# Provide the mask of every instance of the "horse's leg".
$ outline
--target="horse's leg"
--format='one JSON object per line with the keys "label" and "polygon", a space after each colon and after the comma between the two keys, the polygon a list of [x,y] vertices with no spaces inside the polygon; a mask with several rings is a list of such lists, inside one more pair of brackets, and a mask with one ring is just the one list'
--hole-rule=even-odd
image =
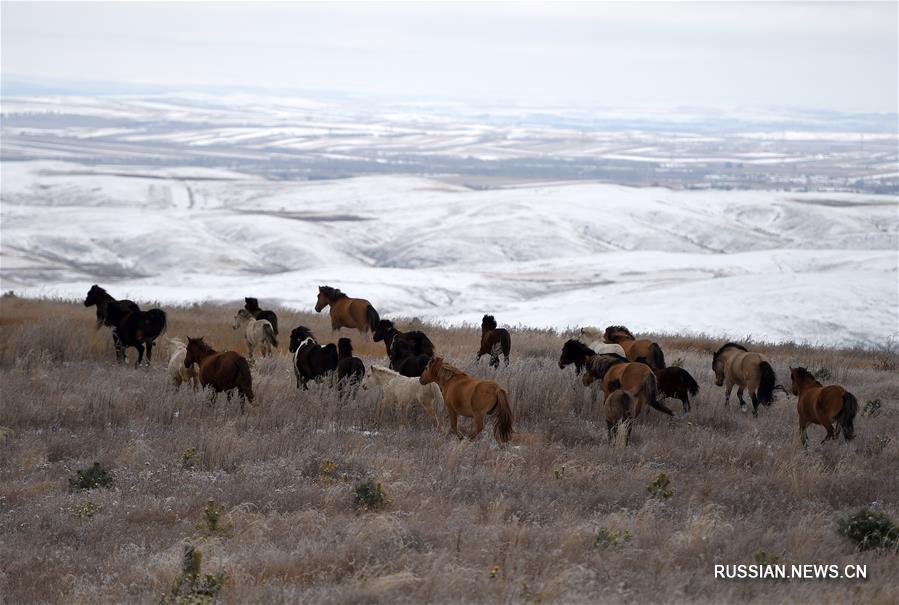
{"label": "horse's leg", "polygon": [[741,412],[745,413],[748,409],[747,404],[744,399],[743,396],[745,388],[744,386],[739,386],[737,393],[737,397],[740,403]]}
{"label": "horse's leg", "polygon": [[146,363],[149,368],[151,362],[152,356],[153,340],[146,340]]}
{"label": "horse's leg", "polygon": [[725,407],[729,405],[729,401],[733,389],[734,383],[728,378],[725,383],[725,398],[724,403]]}
{"label": "horse's leg", "polygon": [[751,399],[753,406],[753,415],[756,416],[758,415],[758,409],[759,403],[756,392],[755,391],[751,391],[750,393]]}
{"label": "horse's leg", "polygon": [[479,434],[483,430],[484,426],[484,417],[483,413],[478,413],[476,412],[473,417],[474,424],[474,428],[472,432],[469,436],[469,439],[473,441]]}
{"label": "horse's leg", "polygon": [[801,442],[804,448],[808,449],[807,423],[800,419],[800,436]]}
{"label": "horse's leg", "polygon": [[499,357],[497,356],[491,355],[490,367],[497,368],[499,367]]}
{"label": "horse's leg", "polygon": [[135,367],[139,367],[143,359],[144,353],[144,346],[138,340],[134,346],[138,352],[138,358]]}
{"label": "horse's leg", "polygon": [[685,391],[680,391],[678,398],[682,401],[684,414],[690,411],[690,403],[689,394]]}
{"label": "horse's leg", "polygon": [[249,340],[251,339],[246,339],[246,343],[248,351],[248,356],[251,358],[255,357],[254,356],[254,348],[253,343]]}
{"label": "horse's leg", "polygon": [[241,415],[245,414],[245,410],[246,396],[242,389],[238,387],[238,395],[240,407],[240,411]]}
{"label": "horse's leg", "polygon": [[448,418],[450,423],[451,433],[459,439],[463,439],[465,437],[458,431],[458,414],[453,410],[448,407],[447,409],[448,413]]}
{"label": "horse's leg", "polygon": [[607,422],[607,427],[608,439],[609,447],[614,445],[615,438],[617,434],[618,424],[616,423]]}
{"label": "horse's leg", "polygon": [[836,439],[835,432],[833,426],[829,421],[823,426],[826,428],[827,434],[821,443],[823,444],[827,441],[832,439]]}
{"label": "horse's leg", "polygon": [[217,399],[218,391],[213,388],[212,391],[210,399],[209,406],[212,407],[215,405]]}
{"label": "horse's leg", "polygon": [[504,361],[504,366],[507,367],[509,366],[510,362],[508,353],[504,353],[503,355]]}

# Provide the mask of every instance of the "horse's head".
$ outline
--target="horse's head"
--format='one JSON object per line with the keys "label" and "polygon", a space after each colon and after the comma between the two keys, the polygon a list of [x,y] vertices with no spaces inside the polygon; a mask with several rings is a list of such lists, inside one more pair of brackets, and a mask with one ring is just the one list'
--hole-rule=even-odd
{"label": "horse's head", "polygon": [[210,350],[210,347],[204,342],[203,337],[195,338],[187,337],[186,353],[184,361],[184,367],[189,368],[200,361],[202,354]]}
{"label": "horse's head", "polygon": [[109,294],[102,288],[95,284],[90,289],[87,294],[84,304],[85,307],[96,305],[111,298]]}
{"label": "horse's head", "polygon": [[619,344],[623,341],[634,340],[635,338],[633,334],[624,326],[608,326],[603,334],[603,341],[608,344]]}
{"label": "horse's head", "polygon": [[320,286],[319,289],[317,300],[315,307],[315,312],[321,312],[330,302],[326,292],[326,286]]}
{"label": "horse's head", "polygon": [[497,328],[497,323],[493,315],[484,315],[482,319],[482,330],[485,331],[493,330]]}
{"label": "horse's head", "polygon": [[301,343],[307,339],[311,339],[313,342],[317,342],[312,334],[311,330],[304,326],[300,326],[293,329],[290,336],[289,352],[294,353],[300,347]]}
{"label": "horse's head", "polygon": [[378,324],[373,334],[373,340],[376,342],[384,341],[390,332],[395,329],[392,321],[385,319],[381,319]]}
{"label": "horse's head", "polygon": [[801,387],[803,383],[811,383],[820,386],[820,382],[815,378],[813,374],[803,367],[799,366],[794,368],[790,366],[791,384],[791,391],[794,396],[799,396]]}
{"label": "horse's head", "polygon": [[433,357],[428,363],[425,369],[420,376],[420,383],[423,385],[429,384],[437,381],[440,372],[444,363],[443,358],[437,357]]}
{"label": "horse's head", "polygon": [[250,312],[253,313],[260,311],[260,309],[257,298],[252,297],[245,297],[245,309]]}
{"label": "horse's head", "polygon": [[559,365],[560,369],[564,369],[568,365],[574,363],[578,374],[582,369],[587,357],[594,355],[594,351],[579,341],[574,339],[569,339],[563,346],[559,361]]}
{"label": "horse's head", "polygon": [[344,337],[339,339],[337,344],[338,356],[341,358],[349,358],[353,356],[353,348],[351,340],[348,338]]}
{"label": "horse's head", "polygon": [[715,382],[716,386],[723,386],[725,375],[725,362],[721,349],[713,354],[712,368],[715,375]]}
{"label": "horse's head", "polygon": [[246,325],[252,317],[252,314],[248,310],[244,309],[239,309],[236,313],[233,319],[232,324],[232,329],[237,330]]}

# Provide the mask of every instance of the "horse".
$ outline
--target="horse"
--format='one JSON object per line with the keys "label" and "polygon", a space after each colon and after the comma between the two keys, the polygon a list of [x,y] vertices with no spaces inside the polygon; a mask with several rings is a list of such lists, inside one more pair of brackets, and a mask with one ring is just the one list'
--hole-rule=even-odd
{"label": "horse", "polygon": [[309,329],[303,326],[294,329],[291,333],[289,350],[293,355],[293,366],[297,384],[297,388],[307,389],[307,382],[329,373],[336,371],[338,363],[338,353],[336,345],[332,343],[323,346],[319,345]]}
{"label": "horse", "polygon": [[176,389],[180,389],[181,384],[190,382],[194,391],[198,390],[199,384],[199,380],[196,366],[186,367],[184,362],[187,352],[186,345],[181,339],[171,338],[168,341],[171,349],[171,353],[168,365],[168,373],[174,384]]}
{"label": "horse", "polygon": [[[588,360],[582,380],[584,386],[589,386],[598,380],[606,397],[619,388],[622,388],[637,399],[634,416],[638,415],[644,403],[657,410],[672,417],[674,413],[658,399],[658,390],[656,378],[650,367],[642,363],[630,362],[625,358],[615,354],[595,355]],[[615,381],[619,386],[613,388]]]}
{"label": "horse", "polygon": [[167,317],[165,312],[157,308],[146,311],[129,311],[129,306],[107,304],[105,312],[107,325],[113,325],[113,337],[116,348],[116,355],[118,360],[123,363],[127,361],[126,348],[132,347],[138,350],[138,357],[135,366],[139,366],[143,362],[144,350],[146,346],[147,363],[148,367],[152,359],[152,351],[155,340],[165,332],[167,325]]}
{"label": "horse", "polygon": [[90,288],[83,305],[87,307],[96,305],[96,330],[104,325],[111,327],[116,327],[112,324],[107,322],[107,307],[112,306],[118,307],[121,316],[126,314],[140,310],[137,304],[130,300],[125,299],[117,300],[110,295],[106,290],[95,284]]}
{"label": "horse", "polygon": [[390,361],[390,368],[407,377],[418,377],[434,354],[434,345],[426,335],[420,331],[400,332],[390,320],[381,319],[378,323],[373,335],[374,342],[384,341],[387,355]]}
{"label": "horse", "polygon": [[337,343],[338,359],[337,369],[338,387],[344,384],[348,384],[353,385],[361,381],[365,375],[365,368],[364,364],[360,358],[353,356],[353,348],[350,338],[340,338]]}
{"label": "horse", "polygon": [[727,406],[734,385],[738,386],[737,396],[740,402],[742,412],[747,412],[747,405],[743,397],[744,390],[748,388],[753,406],[753,415],[757,416],[759,404],[770,406],[773,400],[773,391],[775,387],[776,377],[774,370],[765,357],[757,353],[749,352],[744,346],[731,342],[724,345],[713,354],[712,367],[716,377],[715,385],[726,387],[724,405]]}
{"label": "horse", "polygon": [[625,446],[628,445],[631,432],[632,421],[639,413],[641,409],[639,399],[622,389],[618,380],[613,380],[608,384],[612,391],[606,399],[606,416],[609,445],[613,444],[620,426],[625,426]]}
{"label": "horse", "polygon": [[618,344],[623,348],[625,357],[634,363],[638,357],[644,357],[648,360],[647,365],[654,369],[662,369],[666,366],[662,349],[658,344],[648,339],[636,339],[632,333],[624,326],[608,326],[603,334],[603,341],[608,344]]}
{"label": "horse", "polygon": [[259,307],[258,300],[252,297],[245,297],[245,309],[251,313],[254,319],[267,321],[271,324],[275,336],[278,336],[278,321],[277,316],[272,310],[263,310]]}
{"label": "horse", "polygon": [[[699,385],[688,371],[675,365],[658,370],[654,370],[660,394],[666,397],[678,398],[683,404],[683,409],[685,413],[691,410],[690,396],[696,396],[699,390]],[[645,358],[641,357],[636,361],[642,363],[647,363]]]}
{"label": "horse", "polygon": [[379,407],[385,402],[392,404],[404,404],[417,402],[432,419],[436,427],[439,427],[439,422],[434,408],[443,407],[444,401],[439,385],[433,383],[425,385],[421,383],[419,378],[408,377],[383,366],[371,365],[369,373],[362,382],[362,388],[366,390],[380,386],[383,394]]}
{"label": "horse", "polygon": [[263,357],[272,355],[272,348],[278,346],[273,326],[268,320],[262,319],[254,319],[253,314],[245,309],[239,309],[235,315],[232,324],[232,328],[243,332],[248,352],[250,358],[254,358],[254,350],[258,346]]}
{"label": "horse", "polygon": [[618,344],[608,344],[603,341],[604,331],[598,328],[590,326],[580,328],[580,335],[585,338],[587,346],[592,349],[597,354],[615,353],[622,356],[626,356],[624,349]]}
{"label": "horse", "polygon": [[504,359],[504,366],[509,367],[509,355],[511,347],[511,338],[508,330],[501,328],[497,328],[497,323],[495,319],[492,315],[485,315],[482,319],[482,333],[480,347],[475,361],[478,362],[481,356],[489,354],[491,358],[489,365],[495,368],[499,368],[499,356],[501,352]]}
{"label": "horse", "polygon": [[564,343],[559,361],[559,368],[563,369],[569,365],[574,363],[576,375],[580,375],[590,358],[597,354],[594,349],[575,339],[569,339]]}
{"label": "horse", "polygon": [[439,385],[447,411],[452,433],[462,440],[463,436],[458,429],[458,416],[473,417],[474,429],[468,437],[473,441],[484,428],[484,416],[495,413],[493,428],[494,438],[500,443],[509,442],[513,432],[512,424],[513,418],[506,391],[494,381],[475,379],[463,371],[448,364],[440,357],[431,358],[419,381],[424,385],[435,383]]}
{"label": "horse", "polygon": [[[827,433],[821,444],[830,439],[837,439],[841,430],[846,441],[854,439],[854,419],[858,409],[857,398],[840,385],[832,385],[824,386],[804,367],[791,368],[792,393],[798,397],[798,410],[801,441],[804,447],[808,447],[807,427],[810,423],[825,426]],[[836,429],[832,426],[836,421]]]}
{"label": "horse", "polygon": [[343,327],[356,329],[365,334],[376,329],[380,319],[379,314],[368,300],[351,298],[338,289],[327,286],[320,286],[315,311],[320,313],[326,306],[330,306],[331,331],[337,331]]}
{"label": "horse", "polygon": [[190,368],[194,363],[199,366],[199,380],[202,388],[211,387],[212,391],[210,404],[214,404],[219,392],[226,392],[227,400],[231,401],[232,391],[236,389],[239,395],[241,413],[244,413],[245,401],[254,402],[254,396],[252,385],[252,378],[249,365],[246,359],[235,351],[217,352],[204,342],[202,337],[196,339],[188,337],[188,341],[184,363],[185,368]]}

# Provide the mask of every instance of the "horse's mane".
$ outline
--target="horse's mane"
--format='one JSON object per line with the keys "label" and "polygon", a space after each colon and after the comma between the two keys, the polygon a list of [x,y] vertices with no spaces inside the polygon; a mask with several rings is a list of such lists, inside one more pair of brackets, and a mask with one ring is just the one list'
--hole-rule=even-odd
{"label": "horse's mane", "polygon": [[347,298],[347,295],[340,290],[329,286],[320,286],[319,290],[330,300],[336,300],[342,298]]}
{"label": "horse's mane", "polygon": [[563,350],[569,350],[572,348],[576,349],[579,352],[589,356],[595,355],[595,351],[581,341],[574,339],[568,339],[563,346]]}
{"label": "horse's mane", "polygon": [[312,340],[313,343],[318,344],[310,329],[304,326],[300,326],[295,328],[291,331],[289,351],[293,352],[297,352],[299,343],[308,338]]}
{"label": "horse's mane", "polygon": [[628,363],[629,361],[627,358],[617,353],[602,353],[604,354],[595,355],[595,357],[610,359],[616,360],[616,363]]}
{"label": "horse's mane", "polygon": [[203,340],[203,336],[199,338],[195,339],[188,338],[189,344],[193,344],[199,348],[201,352],[206,353],[215,353],[216,351],[209,345]]}
{"label": "horse's mane", "polygon": [[470,375],[461,369],[444,362],[441,367],[441,372],[446,371],[450,373],[450,377],[458,376],[462,376],[469,377]]}
{"label": "horse's mane", "polygon": [[595,355],[589,358],[587,362],[587,366],[589,370],[595,377],[602,378],[611,366],[617,365],[621,363],[628,363],[628,359],[614,353]]}
{"label": "horse's mane", "polygon": [[622,332],[632,339],[635,339],[635,337],[625,326],[617,325],[615,326],[608,326],[605,331],[604,335],[609,336],[616,332]]}
{"label": "horse's mane", "polygon": [[749,351],[745,346],[732,342],[728,342],[719,348],[714,354],[714,358],[716,358],[725,350],[729,348],[735,348],[744,351]]}
{"label": "horse's mane", "polygon": [[792,368],[800,378],[804,378],[811,379],[817,386],[822,386],[822,383],[816,379],[814,375],[808,370],[804,367],[795,367],[797,368]]}
{"label": "horse's mane", "polygon": [[496,329],[498,325],[493,315],[485,315],[482,319],[482,327],[487,329],[492,330]]}

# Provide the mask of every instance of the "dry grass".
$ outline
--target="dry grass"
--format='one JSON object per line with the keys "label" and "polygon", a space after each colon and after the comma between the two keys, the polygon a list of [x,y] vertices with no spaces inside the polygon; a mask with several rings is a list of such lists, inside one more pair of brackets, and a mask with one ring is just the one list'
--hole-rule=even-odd
{"label": "dry grass", "polygon": [[[708,353],[718,342],[658,336],[670,361],[680,358],[702,387],[691,414],[669,420],[650,410],[635,426],[630,448],[607,447],[602,410],[573,376],[555,365],[563,336],[547,331],[514,330],[512,366],[496,371],[471,367],[479,336],[474,329],[424,326],[440,352],[478,375],[494,377],[508,389],[519,433],[512,447],[498,448],[487,430],[474,444],[438,434],[421,410],[387,410],[377,422],[373,391],[343,402],[324,384],[302,393],[295,388],[285,347],[289,329],[302,323],[328,341],[327,316],[281,312],[281,355],[254,364],[254,383],[260,405],[239,416],[236,404],[207,407],[204,395],[172,390],[165,375],[166,356],[160,355],[150,370],[116,366],[108,332],[93,330],[93,309],[66,302],[9,299],[0,300],[0,602],[158,602],[179,573],[186,539],[203,551],[203,573],[228,573],[222,596],[227,602],[708,602],[895,603],[899,554],[858,551],[836,532],[837,516],[870,504],[899,519],[899,382],[894,371],[883,371],[883,353],[765,346],[782,380],[790,361],[828,370],[863,402],[880,398],[885,408],[878,418],[858,417],[856,442],[816,444],[824,429],[810,430],[814,445],[807,453],[800,448],[793,400],[780,400],[756,419],[721,406],[722,390],[714,386]],[[869,580],[724,581],[713,578],[714,563],[751,563],[760,549],[786,563],[867,563]],[[244,349],[240,338],[228,327],[235,308],[207,305],[170,310],[169,336],[203,335],[218,348]],[[67,477],[96,461],[110,469],[116,481],[109,490],[70,492]],[[371,512],[354,505],[354,484],[370,477],[382,483],[390,502]],[[356,350],[367,362],[383,362],[383,347],[352,334]],[[220,531],[202,531],[203,511],[210,499],[223,508]],[[652,498],[646,486],[663,471],[675,493],[670,499]]]}

